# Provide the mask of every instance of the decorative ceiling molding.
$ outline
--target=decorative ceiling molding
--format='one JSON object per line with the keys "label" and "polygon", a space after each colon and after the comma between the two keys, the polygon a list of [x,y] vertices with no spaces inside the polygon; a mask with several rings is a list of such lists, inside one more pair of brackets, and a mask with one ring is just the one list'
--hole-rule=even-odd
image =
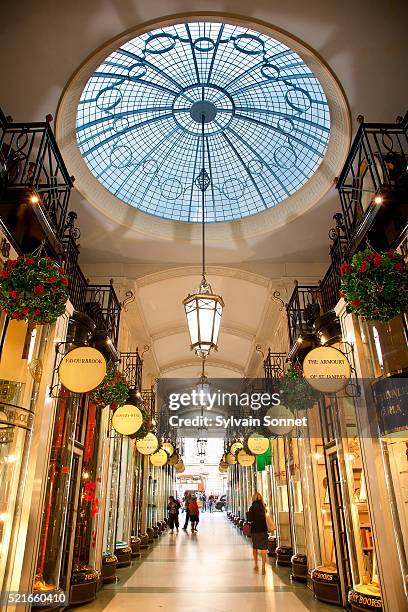
{"label": "decorative ceiling molding", "polygon": [[[197,367],[198,376],[201,372],[201,363],[197,358],[193,359],[175,361],[165,366],[160,369],[160,374],[162,375],[180,369],[190,367]],[[237,373],[243,376],[244,372],[242,366],[228,361],[223,361],[212,358],[206,362],[206,368],[210,367],[224,369],[232,371]]]}
{"label": "decorative ceiling molding", "polygon": [[[176,267],[147,275],[140,278],[136,279],[136,285],[140,288],[165,280],[190,276],[195,276],[199,279],[202,272],[202,268],[199,264],[191,266]],[[252,283],[267,288],[271,280],[266,277],[254,273],[231,267],[207,265],[207,276],[217,276],[237,279]],[[196,281],[198,285],[199,280]]]}

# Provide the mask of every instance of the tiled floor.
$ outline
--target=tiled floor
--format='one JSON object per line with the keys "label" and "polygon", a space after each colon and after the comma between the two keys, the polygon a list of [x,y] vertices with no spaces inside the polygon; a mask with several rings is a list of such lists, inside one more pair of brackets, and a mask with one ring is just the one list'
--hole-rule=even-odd
{"label": "tiled floor", "polygon": [[132,567],[118,570],[119,583],[105,586],[99,593],[96,601],[82,608],[85,612],[118,612],[136,610],[152,611],[169,610],[180,612],[260,612],[267,611],[302,612],[309,610],[316,612],[335,612],[336,608],[316,602],[311,592],[304,585],[290,582],[287,568],[276,568],[274,560],[268,558],[266,576],[254,572],[250,542],[227,520],[223,513],[201,514],[198,534],[186,533],[180,529],[179,534],[163,534],[156,544],[143,554],[142,559],[134,561]]}

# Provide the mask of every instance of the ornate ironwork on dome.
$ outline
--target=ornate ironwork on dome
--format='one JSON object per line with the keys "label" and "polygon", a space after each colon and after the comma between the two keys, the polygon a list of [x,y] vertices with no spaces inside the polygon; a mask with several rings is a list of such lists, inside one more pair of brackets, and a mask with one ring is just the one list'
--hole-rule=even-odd
{"label": "ornate ironwork on dome", "polygon": [[201,130],[204,117],[207,196],[206,201],[206,222],[219,222],[239,219],[278,205],[301,188],[316,171],[326,151],[330,133],[330,113],[325,93],[317,78],[300,56],[282,43],[264,34],[226,23],[192,22],[169,26],[145,33],[127,42],[108,56],[90,78],[82,92],[77,113],[77,140],[82,156],[93,175],[116,197],[141,211],[166,219],[189,222],[201,222],[200,201],[203,182],[197,180],[201,170],[202,150]]}

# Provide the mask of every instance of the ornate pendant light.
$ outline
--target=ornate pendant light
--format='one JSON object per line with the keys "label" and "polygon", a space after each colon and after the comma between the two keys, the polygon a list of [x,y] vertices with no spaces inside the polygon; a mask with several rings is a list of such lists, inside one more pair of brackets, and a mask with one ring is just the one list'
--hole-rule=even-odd
{"label": "ornate pendant light", "polygon": [[211,183],[211,179],[205,168],[205,147],[204,124],[212,120],[214,114],[213,105],[203,100],[192,106],[191,115],[196,120],[201,114],[202,140],[202,168],[195,181],[196,186],[201,190],[202,196],[202,277],[198,291],[183,300],[190,335],[191,347],[200,358],[205,359],[213,348],[217,351],[217,345],[220,326],[224,305],[223,298],[213,293],[211,286],[206,280],[205,251],[205,192]]}

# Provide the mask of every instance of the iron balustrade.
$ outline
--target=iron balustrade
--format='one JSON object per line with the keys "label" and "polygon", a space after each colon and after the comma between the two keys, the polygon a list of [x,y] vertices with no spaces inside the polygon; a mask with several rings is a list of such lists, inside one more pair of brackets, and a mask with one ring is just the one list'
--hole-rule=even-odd
{"label": "iron balustrade", "polygon": [[135,352],[121,352],[121,366],[122,372],[130,388],[141,392],[142,380],[143,361],[137,348]]}
{"label": "iron balustrade", "polygon": [[284,375],[286,371],[287,367],[287,354],[282,352],[283,353],[273,353],[269,347],[267,356],[263,362],[265,379],[270,380],[277,380],[281,379]]}
{"label": "iron balustrade", "polygon": [[118,344],[120,316],[121,306],[113,286],[112,278],[109,285],[104,285],[88,284],[86,294],[86,299],[84,311],[96,323],[97,333],[102,332],[107,334],[116,348]]}
{"label": "iron balustrade", "polygon": [[143,403],[144,410],[149,417],[156,420],[156,424],[159,425],[158,420],[158,415],[156,409],[156,395],[153,389],[148,390],[142,390],[141,395]]}
{"label": "iron balustrade", "polygon": [[406,207],[408,196],[408,174],[407,170],[408,148],[408,112],[403,119],[395,123],[361,123],[342,171],[337,183],[337,187],[340,197],[345,238],[347,239],[349,255],[351,255],[358,245],[364,238],[368,228],[379,211],[381,207],[394,208],[399,216],[401,205]]}
{"label": "iron balustrade", "polygon": [[73,179],[68,172],[60,152],[50,125],[50,121],[30,123],[14,123],[6,118],[1,111],[0,116],[0,189],[2,200],[18,198],[18,192],[24,192],[28,190],[34,195],[38,196],[39,200],[35,205],[40,206],[58,241],[63,238],[66,222],[70,192],[73,185]]}
{"label": "iron balustrade", "polygon": [[290,346],[292,347],[299,338],[304,334],[309,334],[313,332],[313,325],[315,321],[322,313],[322,301],[320,285],[300,285],[295,280],[295,287],[286,307],[287,313]]}

